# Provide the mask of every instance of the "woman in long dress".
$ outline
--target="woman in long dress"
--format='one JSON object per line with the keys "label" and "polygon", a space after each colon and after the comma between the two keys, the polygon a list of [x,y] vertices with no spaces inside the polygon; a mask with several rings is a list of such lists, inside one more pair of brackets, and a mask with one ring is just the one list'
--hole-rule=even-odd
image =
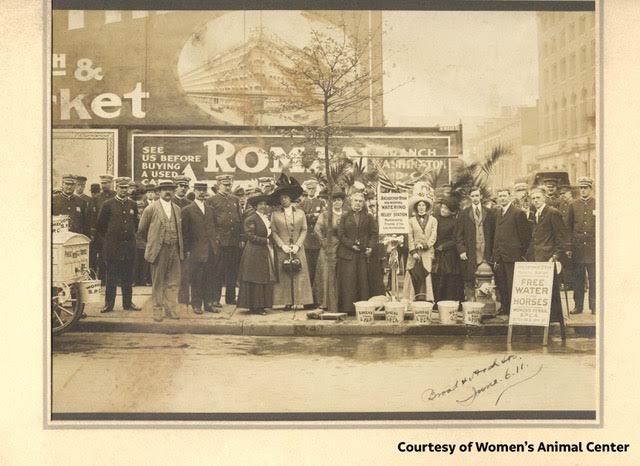
{"label": "woman in long dress", "polygon": [[434,291],[434,297],[436,301],[450,300],[457,301],[464,301],[464,291],[462,277],[462,271],[456,247],[455,236],[458,207],[458,203],[454,198],[448,197],[442,200],[440,215],[436,217],[437,222],[437,238],[434,246],[435,254],[433,265],[432,280]]}
{"label": "woman in long dress", "polygon": [[[298,308],[313,303],[313,299],[307,262],[303,245],[307,234],[307,225],[305,212],[291,204],[299,198],[303,191],[299,184],[292,178],[287,178],[283,183],[281,177],[280,184],[271,195],[271,203],[277,205],[273,210],[271,220],[272,236],[277,248],[277,264],[278,282],[274,284],[273,301],[274,306],[283,306],[287,309]],[[283,266],[285,259],[297,257],[301,263],[300,269],[294,272],[286,271]]]}
{"label": "woman in long dress", "polygon": [[[409,203],[409,209],[414,215],[409,219],[408,246],[409,254],[407,260],[406,272],[404,282],[404,297],[412,301],[434,301],[431,276],[434,253],[434,247],[437,237],[438,220],[430,214],[433,203],[433,197],[413,197]],[[421,282],[421,289],[416,291],[413,284],[412,275],[420,265],[425,269],[424,285]]]}
{"label": "woman in long dress", "polygon": [[338,289],[336,269],[337,261],[337,250],[339,242],[338,237],[338,226],[342,217],[345,194],[341,191],[337,191],[333,193],[332,212],[332,220],[331,235],[329,235],[329,217],[326,211],[320,214],[316,223],[314,230],[321,243],[321,249],[319,254],[315,277],[314,288],[317,297],[321,308],[329,312],[338,312]]}
{"label": "woman in long dress", "polygon": [[271,308],[273,304],[273,285],[277,278],[276,274],[273,248],[271,242],[271,229],[268,214],[268,206],[269,196],[260,195],[249,198],[248,203],[256,210],[244,220],[244,228],[246,244],[240,263],[239,272],[239,293],[237,306],[241,308],[247,308],[253,313],[265,315],[267,308]]}

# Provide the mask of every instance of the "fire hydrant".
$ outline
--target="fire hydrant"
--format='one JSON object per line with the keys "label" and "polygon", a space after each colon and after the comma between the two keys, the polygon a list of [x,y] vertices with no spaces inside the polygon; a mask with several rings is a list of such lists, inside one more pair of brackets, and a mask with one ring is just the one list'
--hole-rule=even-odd
{"label": "fire hydrant", "polygon": [[478,266],[475,273],[475,301],[484,303],[483,316],[487,316],[494,317],[497,313],[497,305],[496,300],[494,275],[491,267],[487,262],[483,261]]}

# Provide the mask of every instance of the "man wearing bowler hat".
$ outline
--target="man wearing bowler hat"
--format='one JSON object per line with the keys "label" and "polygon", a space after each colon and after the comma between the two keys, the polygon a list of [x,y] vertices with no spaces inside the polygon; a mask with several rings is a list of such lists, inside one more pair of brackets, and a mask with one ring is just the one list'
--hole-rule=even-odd
{"label": "man wearing bowler hat", "polygon": [[596,284],[595,280],[596,270],[596,202],[592,194],[593,190],[593,179],[589,177],[578,178],[579,198],[570,204],[567,215],[568,238],[567,247],[567,256],[573,260],[573,283],[575,307],[570,313],[578,314],[583,312],[584,300],[585,272],[588,278],[588,300],[591,313],[595,313],[596,307]]}
{"label": "man wearing bowler hat", "polygon": [[242,218],[239,199],[230,192],[233,180],[232,175],[218,175],[216,179],[219,187],[218,193],[208,199],[207,204],[213,208],[214,215],[220,241],[221,253],[217,263],[213,295],[214,306],[220,307],[221,291],[224,282],[225,290],[225,304],[236,304],[236,286],[240,257],[240,245],[242,230]]}
{"label": "man wearing bowler hat", "polygon": [[69,231],[86,235],[88,234],[88,215],[86,202],[74,194],[76,183],[75,175],[64,175],[62,179],[62,191],[52,196],[52,215],[67,215],[69,218]]}
{"label": "man wearing bowler hat", "polygon": [[116,195],[112,198],[105,201],[100,210],[96,224],[96,231],[103,240],[102,254],[106,267],[106,278],[105,305],[100,312],[104,313],[113,312],[115,302],[117,285],[121,284],[123,308],[129,311],[140,311],[139,307],[132,302],[132,285],[136,243],[136,231],[138,224],[137,204],[126,196],[131,181],[126,178],[118,178],[116,182]]}
{"label": "man wearing bowler hat", "polygon": [[172,319],[179,319],[176,310],[178,289],[180,281],[180,263],[183,257],[183,243],[181,213],[180,208],[171,201],[176,186],[172,181],[164,180],[158,183],[160,198],[144,210],[138,229],[138,236],[146,242],[145,259],[151,264],[152,286],[153,317],[155,321],[162,321],[165,315]]}
{"label": "man wearing bowler hat", "polygon": [[213,285],[211,281],[215,273],[216,257],[220,251],[220,244],[216,229],[215,216],[212,206],[204,204],[207,197],[207,183],[195,182],[194,187],[196,197],[193,203],[183,208],[181,212],[184,249],[186,258],[189,262],[189,281],[191,296],[191,305],[194,313],[203,314],[203,305],[205,312],[220,312],[220,308],[213,307]]}

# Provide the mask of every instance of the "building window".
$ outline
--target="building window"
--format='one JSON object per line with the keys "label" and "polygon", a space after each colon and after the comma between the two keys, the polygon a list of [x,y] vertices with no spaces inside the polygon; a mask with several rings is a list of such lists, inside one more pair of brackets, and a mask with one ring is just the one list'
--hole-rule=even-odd
{"label": "building window", "polygon": [[576,71],[576,57],[575,53],[573,53],[570,55],[569,64],[569,76],[574,76]]}
{"label": "building window", "polygon": [[148,16],[148,11],[132,11],[132,19],[137,19],[142,18]]}
{"label": "building window", "polygon": [[580,52],[580,66],[583,71],[586,67],[587,61],[586,54],[587,54],[586,50],[586,46],[582,46]]}
{"label": "building window", "polygon": [[566,37],[564,29],[560,34],[559,39],[559,47],[562,48],[565,46],[566,42]]}
{"label": "building window", "polygon": [[84,28],[84,10],[68,10],[68,29],[70,30]]}
{"label": "building window", "polygon": [[552,54],[556,52],[556,40],[555,36],[551,38],[550,47],[550,53]]}
{"label": "building window", "polygon": [[580,122],[580,133],[584,133],[588,132],[588,124],[587,101],[587,90],[583,88],[581,94],[581,98],[579,118]]}
{"label": "building window", "polygon": [[567,100],[563,97],[561,106],[560,121],[559,128],[560,138],[567,138]]}
{"label": "building window", "polygon": [[566,64],[566,59],[563,58],[560,63],[560,80],[561,82],[566,80],[566,73],[567,69]]}
{"label": "building window", "polygon": [[594,38],[591,42],[591,65],[594,66],[595,66],[596,58],[596,49],[595,40]]}
{"label": "building window", "polygon": [[557,84],[558,74],[557,64],[554,63],[552,66],[552,83],[553,85]]}
{"label": "building window", "polygon": [[109,24],[110,23],[118,22],[122,20],[122,13],[121,11],[113,10],[106,10],[105,13],[105,23]]}
{"label": "building window", "polygon": [[576,112],[577,98],[574,92],[571,97],[570,103],[569,120],[569,136],[575,136],[577,129]]}
{"label": "building window", "polygon": [[579,32],[580,34],[584,34],[586,29],[586,19],[585,15],[582,15],[579,20]]}
{"label": "building window", "polygon": [[569,26],[569,31],[568,38],[569,42],[573,41],[575,38],[575,23],[572,22]]}
{"label": "building window", "polygon": [[544,119],[543,117],[544,124],[544,128],[543,141],[545,142],[549,142],[550,140],[550,121],[549,106],[545,104]]}
{"label": "building window", "polygon": [[558,107],[557,102],[554,101],[553,104],[552,108],[551,121],[551,141],[554,141],[558,139]]}
{"label": "building window", "polygon": [[544,71],[544,76],[543,87],[547,88],[549,85],[549,71],[550,70],[546,69]]}
{"label": "building window", "polygon": [[590,13],[592,14],[589,14],[590,23],[590,27],[593,28],[595,27],[595,13]]}
{"label": "building window", "polygon": [[545,41],[543,45],[543,58],[546,58],[548,55],[549,50],[548,49],[548,43]]}

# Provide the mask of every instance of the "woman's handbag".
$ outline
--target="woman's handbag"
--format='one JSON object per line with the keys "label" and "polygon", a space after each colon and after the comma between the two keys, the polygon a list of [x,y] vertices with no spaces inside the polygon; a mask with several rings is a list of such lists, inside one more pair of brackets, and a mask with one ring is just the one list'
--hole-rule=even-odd
{"label": "woman's handbag", "polygon": [[292,275],[298,273],[301,269],[301,261],[296,255],[289,251],[289,257],[283,260],[283,270],[287,273]]}

